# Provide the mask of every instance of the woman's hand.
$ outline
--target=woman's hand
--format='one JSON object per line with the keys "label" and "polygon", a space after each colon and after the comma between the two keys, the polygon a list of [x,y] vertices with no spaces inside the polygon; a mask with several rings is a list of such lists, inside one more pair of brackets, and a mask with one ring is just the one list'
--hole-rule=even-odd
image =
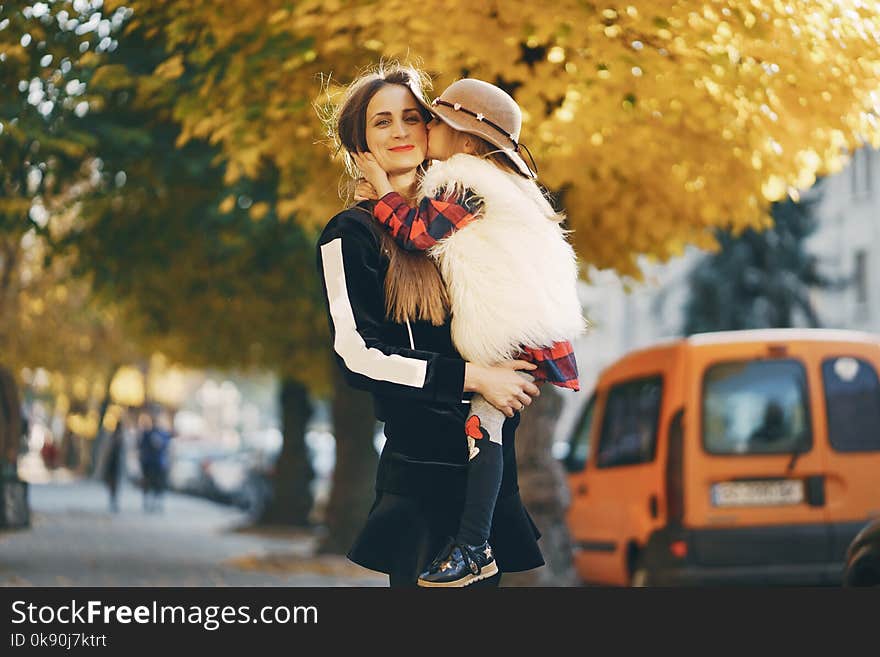
{"label": "woman's hand", "polygon": [[356,182],[354,193],[354,200],[358,202],[366,200],[376,200],[379,198],[373,185],[363,178],[359,178]]}
{"label": "woman's hand", "polygon": [[464,391],[478,392],[491,404],[507,416],[511,417],[518,411],[531,404],[532,398],[541,395],[538,386],[517,374],[517,370],[531,371],[537,368],[535,364],[527,361],[517,360],[510,360],[495,366],[483,366],[468,362],[465,368],[465,376]]}
{"label": "woman's hand", "polygon": [[370,183],[377,193],[377,198],[380,198],[390,192],[394,191],[389,181],[387,174],[377,162],[374,156],[368,152],[351,152],[351,156],[362,173],[366,181]]}

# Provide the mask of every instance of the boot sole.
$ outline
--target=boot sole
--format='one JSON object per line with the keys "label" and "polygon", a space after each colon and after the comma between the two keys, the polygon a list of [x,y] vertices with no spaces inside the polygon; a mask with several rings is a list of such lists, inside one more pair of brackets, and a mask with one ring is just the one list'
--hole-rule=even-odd
{"label": "boot sole", "polygon": [[479,581],[493,576],[499,572],[496,562],[495,561],[483,567],[478,575],[470,575],[466,578],[451,582],[439,583],[441,582],[431,582],[420,579],[416,582],[419,587],[436,588],[458,588],[465,587]]}

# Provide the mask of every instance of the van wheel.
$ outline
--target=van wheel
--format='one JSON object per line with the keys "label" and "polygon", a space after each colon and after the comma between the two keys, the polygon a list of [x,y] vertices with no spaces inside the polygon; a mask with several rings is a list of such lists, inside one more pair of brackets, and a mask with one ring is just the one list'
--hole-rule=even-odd
{"label": "van wheel", "polygon": [[640,557],[637,561],[631,575],[630,582],[630,587],[647,587],[651,585],[651,580],[648,569],[646,568],[642,559]]}

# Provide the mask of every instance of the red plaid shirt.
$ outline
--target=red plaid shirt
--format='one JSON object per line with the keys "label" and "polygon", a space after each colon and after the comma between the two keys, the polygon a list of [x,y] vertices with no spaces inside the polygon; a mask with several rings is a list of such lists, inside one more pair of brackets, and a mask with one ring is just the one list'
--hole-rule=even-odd
{"label": "red plaid shirt", "polygon": [[[430,248],[440,240],[478,218],[481,200],[469,190],[460,198],[423,198],[417,207],[410,207],[402,196],[395,192],[389,192],[374,204],[373,215],[390,233],[397,243],[406,250],[423,251]],[[537,382],[548,382],[563,388],[579,390],[577,364],[571,343],[563,340],[545,348],[524,348],[518,358],[537,364],[537,369],[531,372]]]}

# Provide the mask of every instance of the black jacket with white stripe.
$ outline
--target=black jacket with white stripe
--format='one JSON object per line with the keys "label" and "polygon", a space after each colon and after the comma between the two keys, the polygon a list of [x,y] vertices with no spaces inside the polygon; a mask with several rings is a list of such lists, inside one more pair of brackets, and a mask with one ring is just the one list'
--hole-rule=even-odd
{"label": "black jacket with white stripe", "polygon": [[[372,393],[376,417],[385,423],[386,444],[380,459],[377,489],[403,494],[451,489],[446,486],[463,486],[467,452],[464,428],[468,407],[463,391],[465,363],[452,344],[449,322],[438,328],[426,322],[394,323],[385,317],[384,283],[389,261],[381,252],[380,238],[369,210],[354,207],[341,212],[328,223],[319,240],[317,251],[318,272],[322,279],[335,357],[349,385]],[[506,422],[504,429],[505,475],[501,496],[517,491],[515,456],[513,446],[514,432],[519,420],[518,415]]]}

